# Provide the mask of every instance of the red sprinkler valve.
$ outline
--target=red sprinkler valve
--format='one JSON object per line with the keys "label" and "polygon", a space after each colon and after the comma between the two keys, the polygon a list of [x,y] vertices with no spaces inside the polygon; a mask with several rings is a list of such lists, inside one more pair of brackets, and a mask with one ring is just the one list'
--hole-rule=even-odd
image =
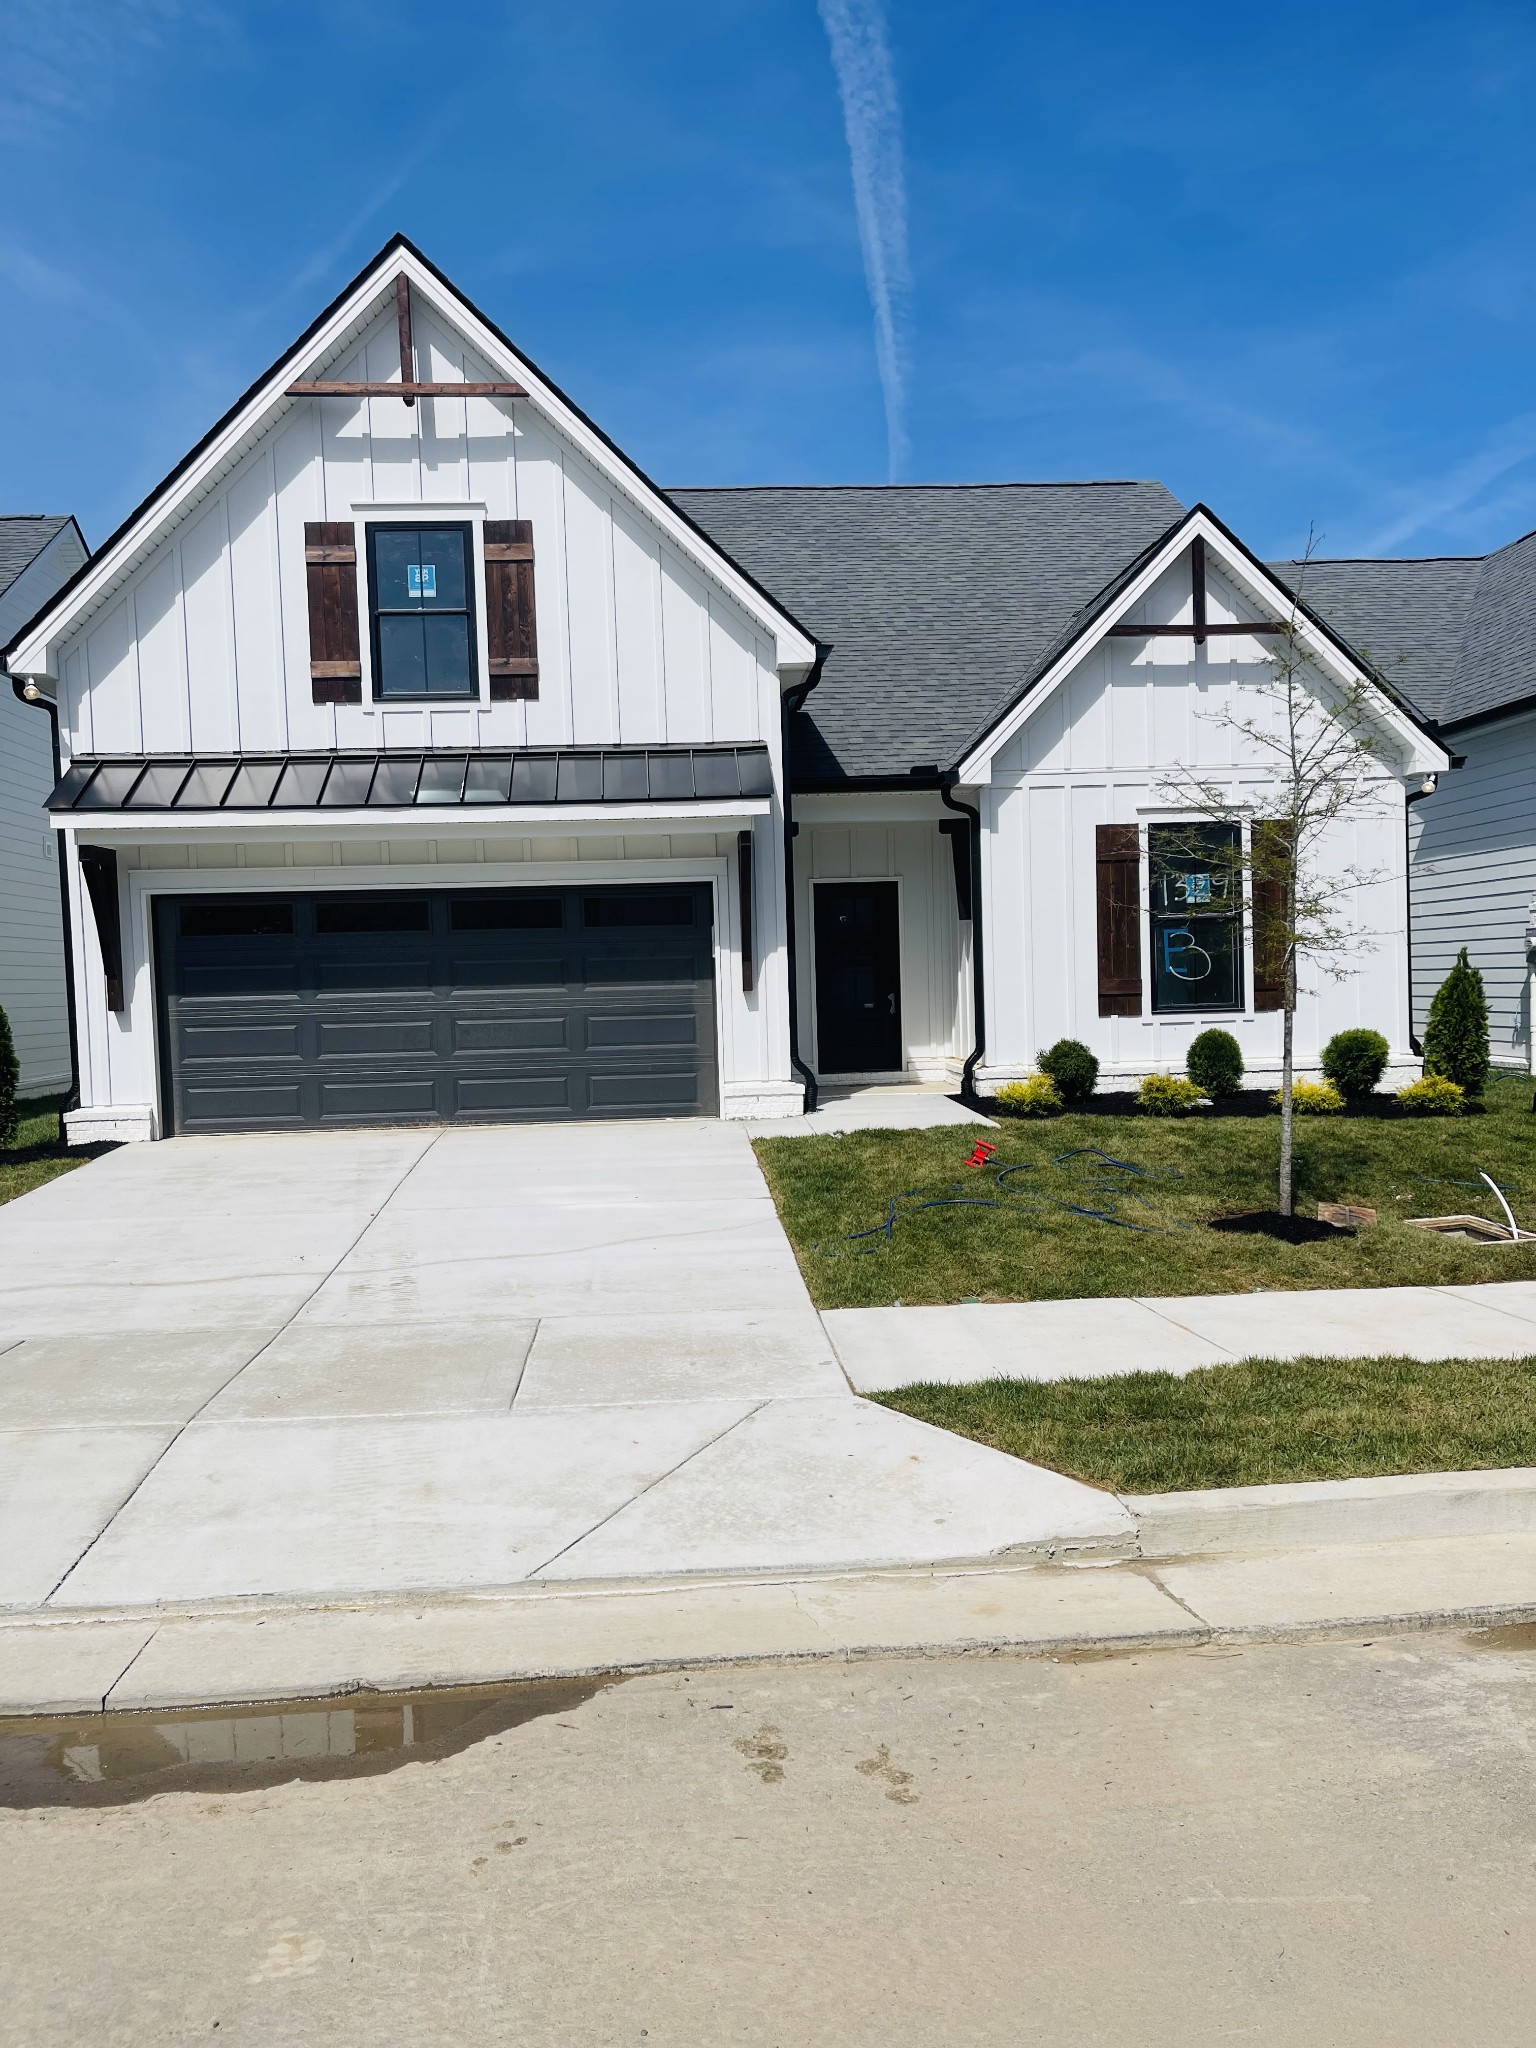
{"label": "red sprinkler valve", "polygon": [[996,1150],[996,1146],[988,1141],[977,1139],[971,1158],[965,1162],[967,1166],[975,1168],[986,1167]]}

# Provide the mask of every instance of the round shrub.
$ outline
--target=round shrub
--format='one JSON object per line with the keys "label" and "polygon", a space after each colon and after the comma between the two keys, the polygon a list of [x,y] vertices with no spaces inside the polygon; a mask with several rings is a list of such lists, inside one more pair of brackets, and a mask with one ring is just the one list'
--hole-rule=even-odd
{"label": "round shrub", "polygon": [[1440,1076],[1458,1084],[1467,1098],[1480,1098],[1490,1069],[1488,1012],[1483,975],[1470,964],[1467,947],[1463,947],[1443,984],[1432,1000],[1423,1037],[1425,1076]]}
{"label": "round shrub", "polygon": [[1424,1116],[1453,1116],[1461,1114],[1467,1092],[1457,1083],[1441,1075],[1426,1073],[1422,1078],[1407,1085],[1396,1093],[1396,1100],[1400,1108],[1412,1114]]}
{"label": "round shrub", "polygon": [[1064,1103],[1075,1106],[1088,1101],[1095,1089],[1099,1068],[1097,1057],[1081,1042],[1063,1038],[1037,1056],[1037,1066],[1055,1085]]}
{"label": "round shrub", "polygon": [[1245,1073],[1240,1045],[1232,1034],[1219,1028],[1211,1028],[1201,1032],[1192,1042],[1186,1061],[1186,1070],[1190,1080],[1204,1096],[1214,1099],[1238,1093]]}
{"label": "round shrub", "polygon": [[1054,1081],[1045,1073],[1033,1073],[1023,1080],[1006,1083],[998,1089],[995,1099],[999,1106],[1011,1115],[1023,1117],[1047,1117],[1059,1113],[1063,1106],[1062,1097]]}
{"label": "round shrub", "polygon": [[1186,1114],[1199,1106],[1204,1099],[1201,1091],[1192,1081],[1180,1076],[1152,1073],[1142,1081],[1138,1094],[1138,1107],[1146,1114],[1158,1116],[1176,1116]]}
{"label": "round shrub", "polygon": [[[1326,1115],[1340,1113],[1345,1108],[1345,1098],[1330,1079],[1318,1082],[1307,1079],[1294,1079],[1292,1086],[1292,1101],[1293,1113],[1299,1115]],[[1270,1100],[1277,1109],[1283,1105],[1283,1091],[1276,1091]]]}
{"label": "round shrub", "polygon": [[1337,1033],[1328,1041],[1322,1056],[1323,1073],[1348,1101],[1358,1101],[1369,1097],[1376,1089],[1385,1071],[1390,1051],[1389,1043],[1382,1034],[1368,1029],[1352,1029]]}

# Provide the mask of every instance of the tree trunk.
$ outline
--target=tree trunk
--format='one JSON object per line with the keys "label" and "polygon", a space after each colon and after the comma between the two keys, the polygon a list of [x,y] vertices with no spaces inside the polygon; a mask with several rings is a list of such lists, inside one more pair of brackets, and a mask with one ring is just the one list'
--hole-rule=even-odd
{"label": "tree trunk", "polygon": [[1279,1165],[1278,1207],[1281,1216],[1290,1217],[1293,1212],[1293,1046],[1294,1024],[1294,975],[1288,972],[1283,1025],[1283,1045],[1280,1160]]}

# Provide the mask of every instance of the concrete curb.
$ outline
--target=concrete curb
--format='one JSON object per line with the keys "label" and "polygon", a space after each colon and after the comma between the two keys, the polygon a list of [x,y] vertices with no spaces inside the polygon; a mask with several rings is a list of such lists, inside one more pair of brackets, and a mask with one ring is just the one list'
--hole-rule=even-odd
{"label": "concrete curb", "polygon": [[1119,1497],[1137,1523],[1137,1554],[1146,1559],[1434,1539],[1536,1533],[1536,1467],[1367,1478]]}
{"label": "concrete curb", "polygon": [[359,1691],[395,1692],[809,1659],[975,1655],[1117,1655],[1222,1642],[1259,1643],[1363,1632],[1400,1633],[1442,1627],[1493,1627],[1536,1620],[1536,1532],[1168,1560],[677,1583],[603,1591],[455,1598],[324,1609],[250,1608],[237,1615],[166,1615],[127,1619],[36,1619],[0,1624],[0,1716],[73,1715],[337,1698]]}

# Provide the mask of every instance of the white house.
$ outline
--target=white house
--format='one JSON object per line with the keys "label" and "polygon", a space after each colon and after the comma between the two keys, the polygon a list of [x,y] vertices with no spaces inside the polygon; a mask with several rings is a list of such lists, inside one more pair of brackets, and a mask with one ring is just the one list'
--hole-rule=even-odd
{"label": "white house", "polygon": [[1441,740],[1456,750],[1457,772],[1411,812],[1412,974],[1416,1028],[1422,1030],[1430,1000],[1463,945],[1484,976],[1489,1001],[1491,1052],[1496,1065],[1536,1072],[1536,1042],[1532,1030],[1533,969],[1536,962],[1536,534],[1530,534],[1485,557],[1313,562],[1304,571],[1307,594],[1436,725]]}
{"label": "white house", "polygon": [[[413,1119],[795,1113],[818,1079],[910,1075],[993,1088],[1063,1033],[1095,1047],[1110,1085],[1180,1061],[1196,1029],[1225,1024],[1261,1075],[1279,1060],[1275,993],[1254,985],[1252,910],[1185,873],[1175,902],[1158,832],[1181,821],[1164,784],[1177,763],[1203,763],[1263,818],[1266,786],[1214,714],[1264,677],[1265,634],[1292,609],[1288,589],[1202,507],[1186,512],[1157,485],[661,492],[409,243],[395,239],[5,651],[12,676],[57,700],[64,773],[50,804],[72,889],[82,1098],[70,1137]],[[1306,991],[1298,1029],[1304,1063],[1343,1024],[1374,1024],[1409,1064],[1404,803],[1448,755],[1339,637],[1309,614],[1300,629],[1322,693],[1363,682],[1377,723],[1382,801],[1343,849],[1382,873],[1364,910],[1379,942],[1358,976]]]}
{"label": "white house", "polygon": [[[0,687],[0,1006],[8,1017],[19,1064],[19,1089],[23,1098],[64,1093],[71,1081],[70,1044],[58,850],[43,807],[57,777],[50,726],[5,687]],[[0,515],[0,647],[29,620],[85,560],[87,551],[78,524],[70,516]]]}

